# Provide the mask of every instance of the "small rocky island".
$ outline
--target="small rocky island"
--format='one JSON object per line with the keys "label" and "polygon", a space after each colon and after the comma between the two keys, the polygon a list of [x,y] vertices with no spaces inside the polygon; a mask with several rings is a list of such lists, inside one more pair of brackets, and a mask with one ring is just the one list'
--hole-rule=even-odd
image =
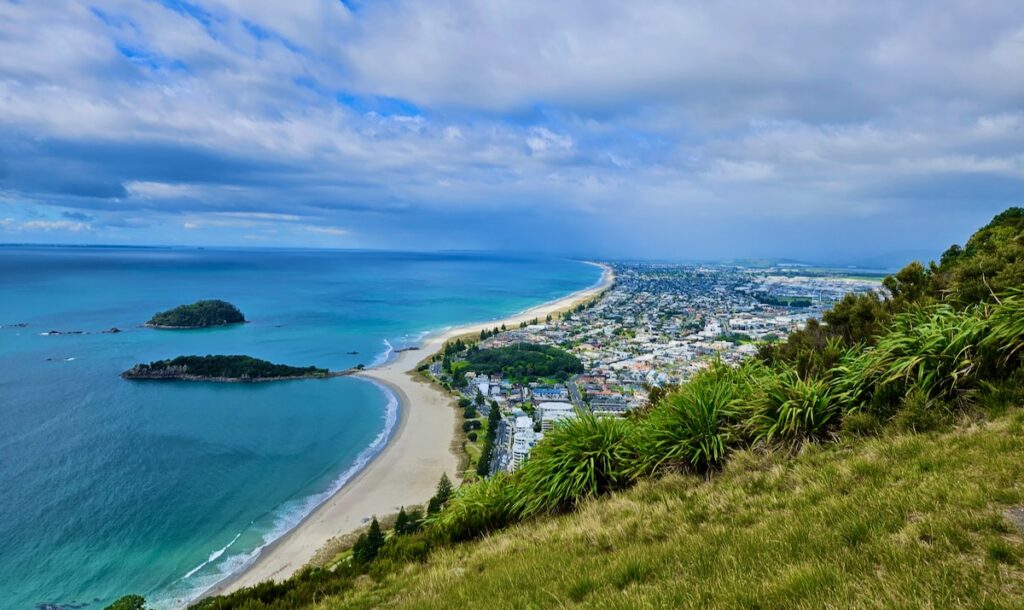
{"label": "small rocky island", "polygon": [[232,304],[222,300],[201,300],[192,304],[182,305],[155,315],[143,326],[161,329],[194,329],[237,324],[246,322],[245,318],[241,311]]}
{"label": "small rocky island", "polygon": [[307,367],[295,367],[278,364],[244,355],[209,355],[205,356],[185,356],[143,364],[139,364],[121,374],[121,378],[133,380],[173,380],[229,382],[258,382],[294,379],[325,378],[345,375],[351,372],[335,372],[311,366]]}

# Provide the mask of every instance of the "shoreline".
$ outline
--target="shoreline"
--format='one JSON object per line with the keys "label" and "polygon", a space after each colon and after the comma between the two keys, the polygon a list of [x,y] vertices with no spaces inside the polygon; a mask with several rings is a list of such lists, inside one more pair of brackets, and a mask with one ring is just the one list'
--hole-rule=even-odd
{"label": "shoreline", "polygon": [[210,588],[196,599],[224,594],[268,580],[284,580],[303,568],[328,541],[358,530],[373,517],[396,513],[400,507],[422,505],[430,498],[442,473],[447,473],[456,485],[461,483],[458,458],[452,450],[457,413],[451,396],[417,375],[417,367],[440,350],[448,340],[500,325],[513,326],[533,319],[564,312],[606,291],[615,280],[614,271],[606,264],[583,261],[603,269],[602,277],[592,286],[501,319],[473,323],[428,333],[416,349],[395,350],[389,360],[352,375],[382,387],[398,400],[398,419],[384,446],[352,478],[289,531],[264,547],[252,563]]}

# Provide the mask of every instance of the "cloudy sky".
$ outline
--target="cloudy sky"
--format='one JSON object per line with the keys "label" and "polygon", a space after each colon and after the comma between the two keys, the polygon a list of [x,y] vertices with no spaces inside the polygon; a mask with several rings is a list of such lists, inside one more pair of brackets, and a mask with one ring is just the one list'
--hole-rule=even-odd
{"label": "cloudy sky", "polygon": [[788,257],[822,261],[856,261],[939,252],[1009,205],[1024,205],[1024,3],[1001,0],[884,2],[866,0],[677,2],[521,1],[163,0],[0,0],[0,242],[310,246],[357,248],[533,250],[572,255],[677,258]]}

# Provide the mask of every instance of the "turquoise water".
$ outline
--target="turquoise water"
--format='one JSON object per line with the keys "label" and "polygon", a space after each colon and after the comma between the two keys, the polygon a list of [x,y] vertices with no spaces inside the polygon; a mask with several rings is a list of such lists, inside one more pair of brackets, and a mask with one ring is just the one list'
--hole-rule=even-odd
{"label": "turquoise water", "polygon": [[[380,361],[390,349],[415,344],[426,331],[507,315],[594,284],[601,270],[578,262],[464,254],[425,255],[370,252],[27,247],[0,246],[0,355],[0,608],[76,607],[100,608],[125,592],[139,592],[162,607],[177,607],[249,560],[259,548],[285,532],[363,465],[386,440],[397,413],[393,398],[372,383],[350,378],[247,384],[128,382],[117,375],[134,364],[183,354],[242,353],[287,364],[343,368]],[[223,298],[236,304],[252,322],[243,326],[199,331],[164,331],[139,328],[154,312],[203,298]],[[101,333],[114,326],[123,333]]]}

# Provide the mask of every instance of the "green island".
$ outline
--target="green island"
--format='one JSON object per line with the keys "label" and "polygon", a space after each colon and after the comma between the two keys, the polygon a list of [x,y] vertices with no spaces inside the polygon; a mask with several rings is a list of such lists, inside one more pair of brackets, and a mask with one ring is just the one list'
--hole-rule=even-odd
{"label": "green island", "polygon": [[194,329],[237,324],[246,322],[245,318],[241,311],[232,304],[222,300],[201,300],[194,303],[182,305],[166,311],[155,314],[144,326],[162,329]]}
{"label": "green island", "polygon": [[[1024,585],[1024,209],[1012,208],[928,267],[916,262],[885,279],[886,294],[848,295],[822,317],[735,367],[717,363],[684,384],[653,393],[651,405],[623,419],[582,414],[549,430],[520,468],[455,488],[445,476],[425,508],[407,507],[392,521],[374,519],[352,548],[281,582],[267,582],[193,603],[199,610],[504,607],[701,608],[1020,608]],[[143,599],[130,595],[119,608],[142,608]]]}
{"label": "green island", "polygon": [[492,375],[499,374],[514,380],[533,381],[541,378],[566,379],[571,375],[583,372],[583,364],[576,356],[560,348],[552,346],[522,343],[499,348],[483,349],[473,346],[468,350],[465,360],[457,361],[447,360],[441,365],[458,377],[470,371],[480,374]]}
{"label": "green island", "polygon": [[326,369],[314,367],[296,367],[278,364],[244,355],[208,355],[204,356],[180,356],[175,358],[156,361],[146,364],[139,364],[121,374],[121,378],[133,380],[166,380],[244,382],[266,381],[307,378],[324,378],[340,375]]}

